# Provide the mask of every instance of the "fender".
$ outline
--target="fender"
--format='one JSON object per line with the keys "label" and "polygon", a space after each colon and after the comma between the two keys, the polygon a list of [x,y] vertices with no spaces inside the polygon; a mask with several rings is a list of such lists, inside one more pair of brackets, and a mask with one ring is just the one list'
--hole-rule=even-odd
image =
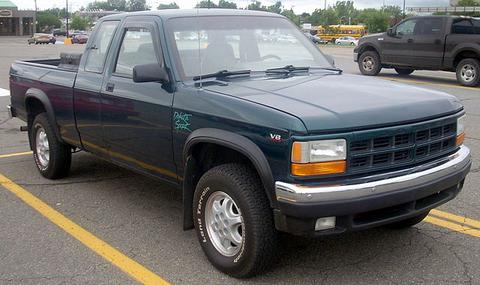
{"label": "fender", "polygon": [[480,46],[479,44],[465,43],[461,43],[463,44],[459,44],[449,53],[451,57],[447,57],[447,55],[445,55],[445,60],[444,64],[448,67],[453,67],[454,61],[455,59],[460,53],[465,52],[472,52],[478,54],[480,57]]}
{"label": "fender", "polygon": [[210,128],[204,128],[193,131],[188,137],[185,144],[183,152],[183,160],[185,164],[184,174],[184,178],[190,177],[192,179],[185,179],[183,185],[184,229],[189,229],[193,227],[192,214],[192,206],[194,186],[200,177],[193,177],[195,170],[199,167],[195,159],[191,156],[191,152],[194,146],[199,143],[210,143],[215,144],[232,149],[242,154],[249,159],[255,168],[259,175],[270,203],[273,208],[275,204],[274,180],[270,166],[264,154],[258,146],[249,139],[241,135],[231,132],[223,130]]}
{"label": "fender", "polygon": [[59,141],[63,141],[61,138],[59,128],[58,128],[55,116],[54,110],[48,97],[42,90],[35,88],[31,88],[27,90],[24,101],[25,107],[27,114],[29,113],[27,102],[31,99],[34,98],[40,101],[43,105],[46,111],[48,119],[52,123],[54,131],[56,136]]}
{"label": "fender", "polygon": [[375,50],[379,55],[381,60],[383,61],[383,54],[379,51],[381,51],[381,49],[378,45],[377,43],[373,42],[367,42],[358,47],[358,55],[359,55],[365,51],[365,49],[369,49],[368,48]]}

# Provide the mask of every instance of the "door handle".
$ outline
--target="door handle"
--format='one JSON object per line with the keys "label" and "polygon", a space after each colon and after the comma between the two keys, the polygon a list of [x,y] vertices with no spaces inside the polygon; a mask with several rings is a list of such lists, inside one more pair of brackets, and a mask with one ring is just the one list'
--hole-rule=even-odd
{"label": "door handle", "polygon": [[107,83],[106,87],[106,91],[109,92],[113,92],[114,90],[114,86],[116,86],[112,83]]}
{"label": "door handle", "polygon": [[413,39],[409,39],[408,38],[407,43],[412,43],[415,41]]}

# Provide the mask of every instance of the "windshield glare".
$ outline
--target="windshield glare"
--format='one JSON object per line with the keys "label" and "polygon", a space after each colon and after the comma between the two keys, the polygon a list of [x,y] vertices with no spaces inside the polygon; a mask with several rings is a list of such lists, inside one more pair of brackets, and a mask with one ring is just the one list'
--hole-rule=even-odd
{"label": "windshield glare", "polygon": [[176,62],[182,76],[187,79],[204,74],[214,73],[223,70],[233,71],[242,70],[262,71],[272,68],[276,68],[290,65],[304,67],[332,67],[319,50],[292,24],[286,19],[275,17],[249,16],[199,16],[195,17],[173,18],[168,21],[168,30],[173,43],[173,49],[176,56]]}

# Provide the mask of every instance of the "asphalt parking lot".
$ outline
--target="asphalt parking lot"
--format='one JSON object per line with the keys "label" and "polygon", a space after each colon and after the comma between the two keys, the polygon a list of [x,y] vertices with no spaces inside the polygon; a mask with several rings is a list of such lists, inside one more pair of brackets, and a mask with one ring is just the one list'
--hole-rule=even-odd
{"label": "asphalt parking lot", "polygon": [[[446,204],[420,224],[408,230],[393,230],[382,228],[346,235],[319,239],[285,238],[283,242],[283,253],[278,265],[264,275],[243,281],[233,279],[215,270],[205,258],[193,231],[183,232],[182,225],[181,193],[158,182],[112,165],[85,153],[74,153],[71,174],[67,179],[52,181],[42,178],[36,169],[28,147],[27,134],[18,130],[22,123],[19,119],[8,120],[4,106],[10,101],[7,95],[0,98],[0,284],[136,284],[140,282],[153,284],[167,282],[174,284],[371,284],[480,284],[480,163],[480,88],[461,87],[456,84],[454,74],[442,72],[416,72],[410,77],[401,77],[390,71],[384,71],[379,78],[408,84],[418,87],[445,91],[458,97],[464,104],[468,115],[466,145],[472,149],[474,163],[464,189],[456,199]],[[8,89],[8,66],[16,59],[57,57],[61,51],[82,52],[83,46],[46,45],[28,46],[25,38],[0,38],[0,88]],[[321,47],[325,52],[335,57],[336,65],[348,73],[359,73],[352,59],[352,47]]]}

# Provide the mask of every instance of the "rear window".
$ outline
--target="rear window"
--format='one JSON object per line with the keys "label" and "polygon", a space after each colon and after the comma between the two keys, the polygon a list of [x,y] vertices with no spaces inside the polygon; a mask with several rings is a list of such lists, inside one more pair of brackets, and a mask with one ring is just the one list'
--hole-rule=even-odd
{"label": "rear window", "polygon": [[460,20],[455,20],[452,26],[452,33],[455,34],[474,34],[474,29],[471,21],[469,20],[471,19],[458,19]]}
{"label": "rear window", "polygon": [[442,31],[443,20],[439,18],[424,18],[426,19],[422,19],[417,22],[415,33],[417,35],[436,35],[441,33]]}

